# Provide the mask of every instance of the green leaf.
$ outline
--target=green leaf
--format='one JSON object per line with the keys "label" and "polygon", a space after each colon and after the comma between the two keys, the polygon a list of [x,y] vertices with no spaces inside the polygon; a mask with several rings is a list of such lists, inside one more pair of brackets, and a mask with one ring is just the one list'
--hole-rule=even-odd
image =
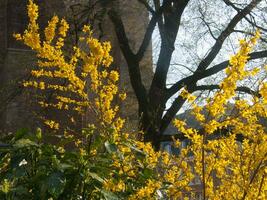
{"label": "green leaf", "polygon": [[25,168],[23,167],[19,167],[14,169],[13,170],[12,174],[14,178],[19,178],[26,177],[27,176],[27,172]]}
{"label": "green leaf", "polygon": [[55,172],[51,174],[50,175],[47,182],[48,191],[53,197],[58,198],[60,194],[62,194],[64,190],[66,184],[66,180],[63,173],[59,172]]}
{"label": "green leaf", "polygon": [[51,158],[52,162],[52,166],[58,169],[59,169],[60,165],[59,167],[60,164],[60,161],[57,157],[56,155],[52,155]]}
{"label": "green leaf", "polygon": [[38,146],[38,144],[29,139],[21,139],[17,141],[16,141],[14,145],[12,145],[16,148],[23,148],[33,146]]}
{"label": "green leaf", "polygon": [[143,159],[147,156],[146,155],[144,152],[137,148],[131,145],[129,146],[130,145],[126,145],[128,146],[132,149],[131,150],[135,152],[137,158],[139,159]]}
{"label": "green leaf", "polygon": [[28,194],[29,192],[29,190],[25,187],[21,185],[19,185],[19,186],[14,188],[10,191],[15,192],[16,192],[16,193],[21,195],[22,194]]}
{"label": "green leaf", "polygon": [[151,169],[145,168],[143,171],[143,175],[145,179],[150,179],[153,175],[153,170]]}
{"label": "green leaf", "polygon": [[41,128],[37,128],[36,131],[36,138],[39,140],[37,141],[41,141],[42,137],[42,132]]}
{"label": "green leaf", "polygon": [[24,136],[28,134],[28,129],[24,128],[20,128],[22,129],[17,130],[15,134],[15,140],[18,140],[24,137]]}
{"label": "green leaf", "polygon": [[74,168],[73,165],[72,165],[65,163],[60,163],[58,166],[60,171],[64,171],[68,169],[73,169]]}
{"label": "green leaf", "polygon": [[109,191],[103,189],[99,191],[102,193],[106,200],[119,200],[119,197],[115,194]]}
{"label": "green leaf", "polygon": [[11,185],[11,183],[6,179],[4,179],[2,184],[1,191],[5,193],[6,194],[10,191]]}
{"label": "green leaf", "polygon": [[115,144],[108,143],[110,142],[108,141],[107,141],[104,143],[105,147],[109,153],[113,153],[117,152],[117,148]]}
{"label": "green leaf", "polygon": [[98,174],[92,172],[88,172],[88,175],[92,177],[94,179],[102,183],[104,182],[104,178],[103,180]]}

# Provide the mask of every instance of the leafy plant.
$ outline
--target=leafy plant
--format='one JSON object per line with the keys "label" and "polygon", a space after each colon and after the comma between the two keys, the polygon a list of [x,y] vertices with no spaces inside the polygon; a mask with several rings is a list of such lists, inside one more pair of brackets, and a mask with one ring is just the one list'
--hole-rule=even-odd
{"label": "leafy plant", "polygon": [[[266,199],[266,165],[267,161],[266,128],[260,119],[266,119],[267,107],[267,84],[263,81],[259,82],[259,89],[258,96],[252,99],[234,100],[237,82],[248,76],[255,76],[260,70],[249,70],[245,67],[249,57],[249,53],[259,37],[258,31],[250,40],[240,40],[240,51],[230,59],[230,63],[226,71],[226,77],[220,85],[219,89],[212,98],[208,99],[206,106],[200,106],[194,103],[195,97],[184,88],[180,96],[185,100],[193,103],[193,107],[192,114],[203,128],[198,131],[182,120],[175,120],[174,125],[180,130],[191,143],[183,149],[179,138],[173,138],[173,146],[180,149],[179,155],[173,155],[163,151],[156,151],[150,143],[146,143],[136,137],[135,133],[127,133],[122,130],[124,120],[118,116],[119,107],[113,101],[118,94],[116,84],[119,75],[114,71],[109,71],[105,58],[109,58],[108,51],[103,51],[106,46],[93,38],[88,27],[83,28],[85,33],[90,35],[84,38],[89,46],[90,52],[85,52],[76,48],[76,52],[70,62],[65,61],[61,49],[63,40],[58,39],[59,44],[52,44],[57,18],[53,18],[45,31],[46,41],[41,42],[36,21],[38,15],[37,6],[30,0],[28,8],[30,23],[24,34],[16,37],[36,51],[39,59],[39,69],[32,72],[36,79],[36,82],[24,82],[26,87],[30,86],[42,90],[48,89],[50,82],[44,82],[51,79],[64,78],[70,82],[68,89],[75,89],[75,80],[80,83],[74,92],[77,96],[66,97],[70,91],[64,89],[56,105],[69,105],[82,106],[78,111],[82,115],[87,108],[95,109],[96,122],[88,126],[72,135],[66,132],[67,128],[61,128],[62,124],[49,119],[43,121],[51,128],[51,132],[42,133],[41,129],[37,129],[34,134],[26,130],[21,130],[6,140],[6,144],[0,150],[0,199],[126,199],[191,199],[200,192],[204,199]],[[83,67],[83,73],[77,76],[76,69],[79,58]],[[66,24],[64,20],[59,28],[59,35],[64,36]],[[47,138],[51,134],[59,137],[58,141],[51,143]],[[234,112],[227,113],[229,102],[233,102]],[[50,73],[62,73],[63,77],[50,76]],[[88,91],[92,91],[93,99],[86,96]],[[90,90],[86,91],[85,83],[90,84]],[[54,54],[50,55],[46,48],[53,50]],[[56,104],[52,103],[45,106],[53,108]],[[40,80],[40,76],[47,76],[45,80]],[[205,115],[204,109],[209,113]],[[63,100],[68,97],[68,101]]]}

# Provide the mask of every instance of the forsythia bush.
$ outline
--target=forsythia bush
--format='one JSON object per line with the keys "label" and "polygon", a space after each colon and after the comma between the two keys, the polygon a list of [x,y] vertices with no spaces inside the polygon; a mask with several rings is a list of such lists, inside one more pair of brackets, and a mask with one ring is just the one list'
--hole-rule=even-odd
{"label": "forsythia bush", "polygon": [[[72,55],[68,56],[63,47],[69,26],[64,19],[60,20],[55,15],[49,22],[42,36],[39,29],[37,21],[38,15],[38,6],[29,0],[28,11],[30,23],[23,35],[17,34],[16,38],[21,41],[35,51],[38,60],[36,69],[31,71],[33,79],[23,83],[25,87],[32,87],[41,92],[48,91],[54,93],[53,98],[50,102],[41,96],[39,102],[40,106],[80,116],[94,115],[95,122],[85,126],[81,133],[70,134],[69,128],[58,119],[42,119],[47,126],[56,134],[63,133],[60,141],[56,144],[45,143],[45,134],[38,128],[35,135],[23,130],[18,131],[6,147],[0,150],[1,157],[0,163],[1,199],[181,199],[194,199],[199,192],[204,199],[267,199],[267,142],[266,127],[260,122],[267,117],[267,86],[263,79],[259,84],[259,91],[260,97],[255,97],[251,100],[235,100],[233,104],[234,112],[230,114],[226,112],[229,107],[229,101],[235,97],[235,91],[238,81],[257,75],[259,70],[247,70],[245,66],[249,57],[249,53],[259,37],[259,33],[249,40],[240,40],[240,51],[230,59],[230,64],[226,71],[226,77],[220,85],[220,89],[208,101],[204,108],[193,103],[192,113],[202,126],[201,130],[192,129],[185,121],[175,120],[174,124],[190,141],[190,145],[181,149],[181,142],[173,138],[173,146],[180,149],[179,155],[172,155],[166,152],[155,152],[151,145],[137,140],[134,133],[126,133],[122,131],[124,120],[118,116],[119,107],[114,100],[125,98],[125,94],[120,94],[117,85],[119,77],[118,72],[110,69],[112,58],[109,54],[111,47],[108,42],[101,43],[93,37],[90,28],[85,26],[80,40],[87,45],[83,49],[74,46]],[[184,89],[181,95],[189,101],[194,101],[195,97]],[[69,116],[69,123],[74,123],[74,116]],[[66,148],[69,143],[76,144],[70,148]],[[208,111],[208,115],[204,114],[204,109]]]}

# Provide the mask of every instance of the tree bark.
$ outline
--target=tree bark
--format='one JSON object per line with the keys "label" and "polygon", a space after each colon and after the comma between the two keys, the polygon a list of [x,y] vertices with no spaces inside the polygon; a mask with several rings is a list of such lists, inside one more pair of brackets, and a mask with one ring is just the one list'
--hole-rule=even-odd
{"label": "tree bark", "polygon": [[[175,94],[185,87],[191,93],[198,90],[211,90],[219,88],[215,85],[207,85],[197,86],[197,82],[202,79],[210,76],[228,67],[229,61],[225,61],[219,64],[209,67],[217,55],[226,39],[233,32],[236,25],[250,13],[254,7],[262,1],[260,0],[253,0],[245,7],[238,12],[226,26],[216,40],[215,43],[211,49],[199,64],[193,74],[178,81],[174,85],[167,89],[166,85],[166,81],[174,48],[175,41],[179,30],[182,15],[190,0],[163,0],[162,4],[160,1],[154,0],[155,8],[146,3],[148,1],[138,0],[152,15],[140,47],[136,54],[131,50],[127,36],[125,32],[124,25],[120,16],[112,5],[108,14],[115,28],[116,34],[123,54],[127,62],[132,86],[137,98],[139,106],[140,128],[144,133],[144,141],[152,143],[153,147],[158,151],[160,147],[160,141],[166,139],[164,132],[178,112],[182,107],[186,100],[179,95],[166,112],[165,108],[167,101]],[[156,26],[158,24],[161,41],[161,46],[158,60],[156,66],[155,73],[150,87],[148,91],[144,87],[141,77],[140,67],[140,63],[149,44],[151,42],[152,34]],[[267,51],[259,51],[250,54],[250,60],[255,59],[262,58],[267,56]],[[254,91],[244,87],[238,89],[241,91],[256,94]]]}

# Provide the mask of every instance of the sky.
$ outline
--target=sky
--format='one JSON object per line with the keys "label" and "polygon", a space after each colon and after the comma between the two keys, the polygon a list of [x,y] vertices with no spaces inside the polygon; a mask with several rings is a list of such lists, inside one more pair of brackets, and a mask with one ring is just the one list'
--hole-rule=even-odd
{"label": "sky", "polygon": [[[175,45],[175,50],[172,59],[168,75],[167,84],[169,87],[178,80],[191,74],[196,68],[198,64],[205,56],[209,51],[216,40],[211,35],[208,28],[203,21],[203,18],[210,26],[210,30],[215,38],[217,37],[237,12],[232,7],[228,6],[221,0],[191,0],[183,13],[181,23]],[[230,56],[237,52],[239,44],[239,39],[244,38],[244,35],[240,33],[233,33],[225,42],[220,52],[210,66],[217,64],[223,61],[228,60]],[[153,63],[156,64],[159,52],[160,44],[160,38],[158,30],[157,28],[154,32],[152,40],[153,54]],[[267,18],[267,4],[264,0],[254,11],[255,21],[263,22],[263,18]],[[209,83],[217,83],[221,81],[223,77],[225,77],[224,73],[219,73],[200,82],[198,84]],[[241,30],[252,33],[256,31],[244,20],[236,26],[236,30]],[[172,102],[178,94],[176,94],[167,104],[167,109],[171,104]],[[244,0],[239,0],[238,3],[247,2],[251,2]],[[251,64],[263,65],[261,63],[255,62]],[[188,107],[186,107],[179,112],[183,112]],[[244,8],[245,4],[240,6]],[[259,44],[257,48],[261,48]]]}

